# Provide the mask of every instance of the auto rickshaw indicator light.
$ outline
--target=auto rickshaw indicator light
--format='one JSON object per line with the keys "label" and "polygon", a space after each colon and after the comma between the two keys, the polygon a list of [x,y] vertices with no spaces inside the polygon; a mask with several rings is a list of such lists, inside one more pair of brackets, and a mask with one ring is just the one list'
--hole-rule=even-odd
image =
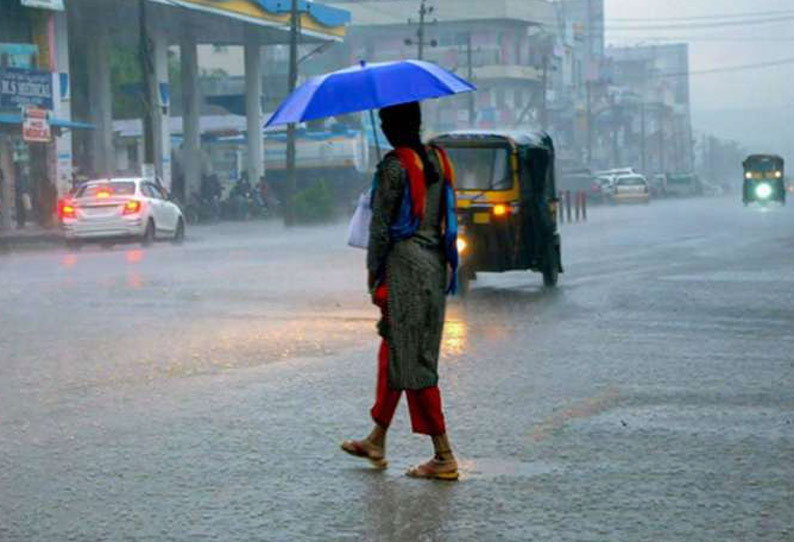
{"label": "auto rickshaw indicator light", "polygon": [[782,178],[782,172],[778,170],[774,173],[775,178],[779,179]]}
{"label": "auto rickshaw indicator light", "polygon": [[509,210],[509,208],[505,205],[502,204],[498,204],[494,206],[493,211],[494,216],[504,216],[508,214]]}
{"label": "auto rickshaw indicator light", "polygon": [[748,179],[752,179],[752,172],[746,172],[745,174],[745,178]]}

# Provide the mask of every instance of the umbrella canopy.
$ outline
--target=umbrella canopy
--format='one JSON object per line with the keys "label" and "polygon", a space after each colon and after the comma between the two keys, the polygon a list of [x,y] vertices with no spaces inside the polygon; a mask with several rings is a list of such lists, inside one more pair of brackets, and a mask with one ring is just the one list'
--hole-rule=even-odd
{"label": "umbrella canopy", "polygon": [[363,62],[359,65],[309,79],[286,98],[267,122],[266,126],[298,122],[361,111],[377,109],[393,105],[457,94],[477,90],[474,85],[432,63],[415,60],[367,64]]}

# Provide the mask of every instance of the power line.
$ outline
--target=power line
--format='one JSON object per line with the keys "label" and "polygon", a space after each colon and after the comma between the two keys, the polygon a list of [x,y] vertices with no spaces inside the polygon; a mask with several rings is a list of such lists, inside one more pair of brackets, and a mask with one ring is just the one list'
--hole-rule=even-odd
{"label": "power line", "polygon": [[718,22],[685,24],[686,25],[676,24],[654,25],[624,26],[605,27],[605,31],[626,31],[671,30],[681,30],[715,28],[734,26],[749,26],[763,24],[771,24],[784,22],[794,20],[794,15],[790,15],[783,17],[772,17],[751,19],[735,20]]}
{"label": "power line", "polygon": [[755,12],[734,13],[726,14],[716,14],[697,16],[675,17],[632,18],[631,17],[621,18],[609,18],[608,21],[625,22],[649,22],[672,21],[691,21],[704,20],[727,19],[745,18],[762,17],[794,14],[794,10],[776,10],[778,11]]}
{"label": "power line", "polygon": [[701,70],[696,70],[684,72],[663,73],[655,76],[655,78],[667,78],[684,77],[696,75],[705,75],[719,73],[725,73],[752,70],[778,66],[794,64],[794,56],[788,58],[772,61],[750,64],[723,67]]}

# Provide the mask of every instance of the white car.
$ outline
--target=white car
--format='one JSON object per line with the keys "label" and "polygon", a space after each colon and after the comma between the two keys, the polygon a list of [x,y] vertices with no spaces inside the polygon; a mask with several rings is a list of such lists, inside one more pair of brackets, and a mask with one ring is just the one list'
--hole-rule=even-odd
{"label": "white car", "polygon": [[612,188],[612,201],[616,203],[625,202],[631,202],[648,203],[650,199],[649,187],[645,177],[637,173],[632,175],[622,175],[617,177],[614,181]]}
{"label": "white car", "polygon": [[185,236],[185,222],[181,209],[169,199],[164,190],[156,184],[140,178],[115,178],[113,179],[89,181],[78,188],[74,195],[62,201],[59,205],[59,216],[67,243],[73,243],[89,239],[134,238],[140,239],[144,244],[149,244],[157,238],[167,238],[180,243]]}

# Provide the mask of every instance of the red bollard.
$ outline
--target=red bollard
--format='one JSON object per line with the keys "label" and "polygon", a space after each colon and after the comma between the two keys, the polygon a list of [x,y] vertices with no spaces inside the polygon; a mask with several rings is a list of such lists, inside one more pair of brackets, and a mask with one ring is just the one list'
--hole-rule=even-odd
{"label": "red bollard", "polygon": [[569,224],[572,220],[572,209],[571,194],[570,190],[565,190],[566,219]]}

